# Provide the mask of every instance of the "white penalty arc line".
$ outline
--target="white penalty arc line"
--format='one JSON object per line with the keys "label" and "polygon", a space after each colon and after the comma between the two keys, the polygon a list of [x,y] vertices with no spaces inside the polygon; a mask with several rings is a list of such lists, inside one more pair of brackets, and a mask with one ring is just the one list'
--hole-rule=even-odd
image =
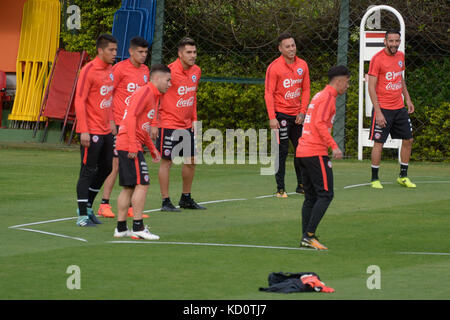
{"label": "white penalty arc line", "polygon": [[[345,188],[343,189],[357,188],[355,187],[369,186],[371,185],[370,181],[369,183],[356,184],[343,187]],[[417,181],[413,182],[417,184],[418,183],[420,184],[425,183],[423,184],[430,183],[450,183],[450,181]],[[392,182],[380,182],[383,184],[395,184]]]}
{"label": "white penalty arc line", "polygon": [[268,246],[256,245],[234,244],[207,243],[183,242],[172,242],[150,241],[137,241],[107,241],[107,243],[118,244],[150,244],[173,245],[180,245],[203,246],[207,246],[230,247],[252,248],[271,249],[294,250],[307,251],[321,251],[310,248],[302,248],[290,247]]}
{"label": "white penalty arc line", "polygon": [[89,242],[85,239],[77,237],[73,237],[61,234],[54,233],[38,230],[26,228],[22,228],[16,227],[17,228],[12,228],[15,229],[25,231],[39,233],[54,236],[71,239],[80,241],[85,242]]}
{"label": "white penalty arc line", "polygon": [[437,255],[446,256],[450,256],[450,253],[446,253],[432,252],[397,252],[397,254],[408,255]]}

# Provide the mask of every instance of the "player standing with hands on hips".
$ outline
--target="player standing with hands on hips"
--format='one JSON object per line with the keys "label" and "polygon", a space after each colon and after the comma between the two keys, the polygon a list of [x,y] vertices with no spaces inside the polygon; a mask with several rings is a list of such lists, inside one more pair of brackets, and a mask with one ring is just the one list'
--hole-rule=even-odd
{"label": "player standing with hands on hips", "polygon": [[[130,236],[135,239],[158,240],[159,236],[151,233],[147,227],[143,223],[143,212],[147,193],[149,185],[149,176],[148,167],[144,158],[142,145],[146,145],[149,149],[155,162],[159,161],[160,157],[150,138],[151,127],[156,116],[159,103],[162,94],[166,92],[171,85],[171,80],[170,69],[164,65],[159,64],[152,66],[150,73],[150,82],[143,87],[139,88],[131,98],[128,106],[125,111],[123,119],[120,126],[116,141],[116,147],[119,158],[119,183],[123,188],[118,198],[118,214],[117,227],[114,232],[114,237],[118,238]],[[134,212],[132,232],[128,230],[126,222],[127,218],[127,212],[131,201]]]}
{"label": "player standing with hands on hips", "polygon": [[302,237],[300,245],[313,248],[319,250],[327,250],[327,247],[320,243],[316,235],[316,230],[332,200],[334,195],[333,188],[333,179],[332,164],[328,154],[328,148],[332,148],[332,157],[335,159],[341,159],[343,155],[337,144],[331,136],[331,132],[336,112],[336,97],[345,93],[349,86],[350,74],[348,69],[344,66],[335,66],[330,69],[328,73],[329,83],[324,89],[315,95],[309,104],[304,122],[303,132],[302,137],[299,139],[296,154],[302,168],[303,184],[305,192],[305,198],[302,208]]}
{"label": "player standing with hands on hips", "polygon": [[[272,62],[267,69],[266,73],[265,88],[265,101],[270,123],[271,130],[278,130],[279,149],[278,158],[278,170],[275,175],[277,190],[276,196],[280,198],[286,198],[287,194],[285,191],[285,166],[290,139],[296,151],[299,136],[300,138],[302,134],[302,126],[310,96],[310,82],[308,65],[305,61],[296,56],[297,49],[295,41],[292,35],[285,33],[278,36],[278,46],[281,56]],[[302,179],[300,166],[297,159],[294,156],[294,166],[297,178],[297,182],[296,193],[303,193]]]}
{"label": "player standing with hands on hips", "polygon": [[[370,63],[369,72],[369,93],[373,106],[372,122],[370,134],[370,139],[374,141],[371,157],[371,165],[372,171],[371,184],[372,188],[381,189],[383,188],[378,175],[382,154],[383,145],[387,139],[390,132],[392,139],[402,139],[402,144],[400,152],[400,173],[397,181],[399,184],[408,188],[416,188],[415,184],[411,182],[407,175],[408,167],[411,154],[413,140],[412,127],[409,115],[414,112],[414,106],[409,95],[403,75],[405,68],[405,58],[404,53],[398,50],[400,43],[400,32],[393,30],[386,31],[384,42],[385,48],[375,54]],[[407,109],[403,106],[406,101]]]}

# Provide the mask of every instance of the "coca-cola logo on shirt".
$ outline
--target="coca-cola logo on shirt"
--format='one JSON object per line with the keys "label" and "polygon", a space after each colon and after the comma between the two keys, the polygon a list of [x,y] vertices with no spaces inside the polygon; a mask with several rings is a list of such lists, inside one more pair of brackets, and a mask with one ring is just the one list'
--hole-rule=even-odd
{"label": "coca-cola logo on shirt", "polygon": [[103,109],[111,107],[113,98],[112,99],[112,95],[109,99],[103,99],[100,104],[100,109]]}
{"label": "coca-cola logo on shirt", "polygon": [[398,82],[396,83],[389,82],[386,86],[386,90],[398,90],[402,89],[402,82]]}
{"label": "coca-cola logo on shirt", "polygon": [[293,99],[297,98],[301,96],[301,89],[299,88],[298,87],[295,91],[291,92],[292,91],[287,91],[285,94],[285,98],[286,100]]}
{"label": "coca-cola logo on shirt", "polygon": [[177,102],[176,106],[180,108],[183,107],[189,107],[193,106],[194,102],[194,97],[189,97],[191,98],[185,99],[180,98]]}
{"label": "coca-cola logo on shirt", "polygon": [[144,122],[146,123],[143,123],[141,127],[142,129],[143,130],[149,133],[150,133],[150,129],[151,127],[149,122]]}

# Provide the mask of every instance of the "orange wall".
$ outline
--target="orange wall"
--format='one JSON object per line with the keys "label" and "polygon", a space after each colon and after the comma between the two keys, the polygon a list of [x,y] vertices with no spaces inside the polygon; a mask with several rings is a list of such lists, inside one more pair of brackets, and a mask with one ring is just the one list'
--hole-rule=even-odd
{"label": "orange wall", "polygon": [[23,5],[27,0],[0,0],[0,70],[7,72],[16,72],[16,62],[19,44]]}

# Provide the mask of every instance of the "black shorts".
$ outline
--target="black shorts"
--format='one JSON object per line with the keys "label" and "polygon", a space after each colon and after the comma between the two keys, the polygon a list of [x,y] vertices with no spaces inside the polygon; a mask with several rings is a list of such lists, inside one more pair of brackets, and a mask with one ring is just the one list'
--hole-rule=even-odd
{"label": "black shorts", "polygon": [[92,167],[96,167],[105,163],[112,163],[113,151],[113,146],[114,140],[113,135],[111,133],[104,135],[90,134],[90,146],[87,148],[80,145],[81,155],[82,164]]}
{"label": "black shorts", "polygon": [[196,155],[196,151],[194,138],[194,134],[191,129],[177,129],[159,128],[159,132],[158,137],[156,142],[156,146],[160,154],[162,159],[171,160],[177,157],[192,157]]}
{"label": "black shorts", "polygon": [[128,151],[124,151],[118,150],[119,166],[119,185],[127,187],[133,187],[137,185],[149,185],[150,180],[149,177],[148,167],[146,162],[142,151],[137,152],[137,156],[133,159],[128,158]]}
{"label": "black shorts", "polygon": [[412,126],[408,112],[406,108],[402,108],[400,109],[391,110],[387,109],[381,109],[382,112],[386,120],[386,125],[384,128],[380,128],[376,123],[374,112],[373,110],[372,115],[372,120],[370,136],[370,140],[380,143],[385,143],[390,133],[392,139],[398,139],[407,140],[413,138],[412,131],[413,131]]}
{"label": "black shorts", "polygon": [[318,195],[322,195],[333,196],[333,181],[332,162],[328,156],[313,156],[311,157],[302,157],[298,158],[302,171],[303,186],[305,193],[314,197]]}

